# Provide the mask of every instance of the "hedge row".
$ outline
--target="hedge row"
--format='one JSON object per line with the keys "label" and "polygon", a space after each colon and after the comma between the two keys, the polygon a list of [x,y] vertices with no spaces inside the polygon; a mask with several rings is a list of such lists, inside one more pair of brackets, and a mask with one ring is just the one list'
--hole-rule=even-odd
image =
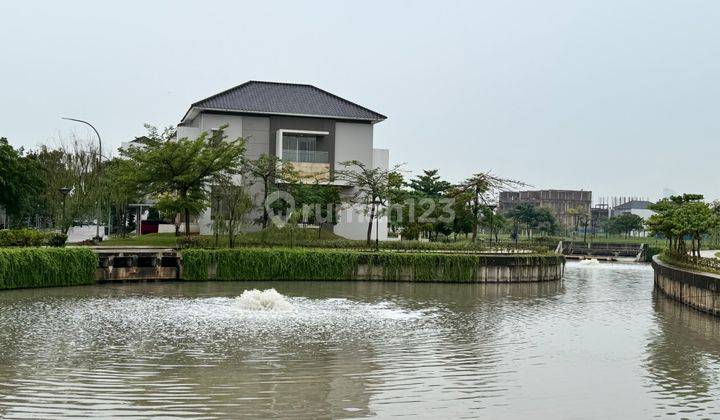
{"label": "hedge row", "polygon": [[[362,265],[380,268],[383,280],[403,280],[411,269],[414,281],[446,281],[461,282],[474,281],[478,267],[504,265],[543,265],[556,264],[562,261],[563,256],[537,256],[527,255],[505,256],[491,256],[472,254],[436,254],[422,253],[372,252],[308,249],[266,248],[214,249],[190,249],[182,251],[183,265],[183,280],[207,280],[211,278],[217,280],[347,280],[360,278],[358,270]],[[365,279],[370,276],[369,271],[365,270]]]}
{"label": "hedge row", "polygon": [[94,283],[94,273],[98,266],[98,260],[96,256],[91,250],[84,248],[6,248],[0,250],[0,289],[27,288],[55,286],[68,286]]}
{"label": "hedge row", "polygon": [[0,247],[9,247],[13,246],[20,247],[46,246],[54,246],[59,247],[64,245],[67,239],[67,235],[56,232],[39,231],[39,230],[24,228],[26,229],[8,229],[0,230]]}

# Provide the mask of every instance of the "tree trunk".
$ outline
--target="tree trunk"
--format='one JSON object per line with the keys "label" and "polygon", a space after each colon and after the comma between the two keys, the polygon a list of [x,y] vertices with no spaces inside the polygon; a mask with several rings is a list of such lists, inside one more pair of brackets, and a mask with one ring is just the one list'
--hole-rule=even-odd
{"label": "tree trunk", "polygon": [[368,223],[367,236],[367,244],[370,245],[372,240],[372,228],[373,222],[375,215],[375,207],[374,203],[371,207],[369,225]]}
{"label": "tree trunk", "polygon": [[263,202],[261,203],[263,211],[262,225],[263,229],[267,228],[269,220],[269,216],[266,204],[267,202],[270,180],[269,178],[265,178],[264,180]]}
{"label": "tree trunk", "polygon": [[184,208],[184,216],[185,232],[185,236],[188,237],[190,236],[190,212],[188,208]]}
{"label": "tree trunk", "polygon": [[234,224],[232,220],[228,220],[228,245],[231,249],[234,248],[235,243]]}

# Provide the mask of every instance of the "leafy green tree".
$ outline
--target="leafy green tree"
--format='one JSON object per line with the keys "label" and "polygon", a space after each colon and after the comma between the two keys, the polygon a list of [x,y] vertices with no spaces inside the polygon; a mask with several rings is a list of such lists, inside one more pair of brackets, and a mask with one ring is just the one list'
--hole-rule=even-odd
{"label": "leafy green tree", "polygon": [[[43,177],[43,188],[38,197],[42,206],[39,211],[48,221],[52,220],[52,225],[60,227],[63,233],[67,232],[74,220],[85,221],[90,221],[97,217],[97,212],[103,189],[100,181],[101,171],[98,166],[99,157],[98,150],[94,144],[76,138],[57,149],[50,149],[46,146],[42,146],[39,150],[33,152],[28,156],[37,162],[44,170],[38,173]],[[62,202],[63,198],[59,191],[60,188],[71,188],[70,193],[65,197],[66,205],[66,218],[62,218]]]}
{"label": "leafy green tree", "polygon": [[236,239],[252,208],[252,199],[243,186],[235,185],[232,181],[228,179],[213,187],[213,193],[218,199],[220,205],[213,216],[214,222],[218,231],[227,235],[229,248],[234,248],[236,243]]}
{"label": "leafy green tree", "polygon": [[512,220],[515,227],[518,228],[523,227],[528,237],[532,234],[530,232],[534,225],[536,214],[536,207],[529,203],[521,203],[507,213],[508,217]]}
{"label": "leafy green tree", "polygon": [[423,170],[423,174],[418,176],[407,183],[407,186],[420,195],[427,197],[439,198],[445,195],[447,191],[451,188],[451,184],[448,181],[442,180],[438,173],[437,168],[432,170]]}
{"label": "leafy green tree", "polygon": [[456,187],[453,187],[448,191],[447,196],[453,199],[452,208],[454,215],[452,223],[452,230],[455,235],[464,235],[466,236],[472,232],[475,218],[472,212],[470,205],[473,197],[471,192],[462,190]]}
{"label": "leafy green tree", "polygon": [[300,209],[300,221],[305,224],[310,223],[318,226],[318,238],[320,240],[324,226],[333,225],[337,224],[339,211],[342,205],[341,195],[341,191],[339,187],[332,185],[325,185],[316,180],[313,184],[301,183],[296,184],[291,188],[291,193],[295,199],[296,207]]}
{"label": "leafy green tree", "polygon": [[539,207],[529,203],[523,203],[518,205],[506,214],[510,217],[516,227],[523,227],[528,237],[532,236],[533,229],[538,229],[544,235],[550,235],[555,234],[558,230],[558,224],[555,218],[547,208]]}
{"label": "leafy green tree", "polygon": [[388,222],[390,230],[396,233],[398,229],[405,229],[408,224],[408,201],[411,195],[410,191],[403,188],[405,184],[403,175],[400,171],[388,172],[388,199],[390,206],[388,213]]}
{"label": "leafy green tree", "polygon": [[[122,237],[126,236],[128,232],[127,228],[131,213],[129,205],[133,203],[137,203],[142,201],[142,197],[137,184],[134,180],[133,175],[133,167],[132,162],[126,159],[119,158],[115,158],[103,163],[103,188],[109,195],[109,203],[114,211],[113,223],[116,227],[115,232],[119,233]],[[175,209],[174,214],[178,213],[182,209]]]}
{"label": "leafy green tree", "polygon": [[719,223],[718,215],[709,204],[703,202],[703,196],[696,194],[685,194],[681,196],[672,196],[648,207],[656,213],[646,221],[646,225],[652,234],[660,234],[666,237],[669,243],[668,248],[670,252],[683,259],[686,255],[685,237],[690,236],[692,245],[691,251],[694,256],[699,257],[703,236],[717,228]]}
{"label": "leafy green tree", "polygon": [[696,201],[685,203],[675,212],[674,216],[681,231],[690,236],[691,240],[691,252],[693,256],[700,257],[700,252],[703,235],[707,233],[718,225],[718,219],[708,204],[703,202]]}
{"label": "leafy green tree", "polygon": [[146,193],[162,197],[183,211],[186,235],[190,234],[190,213],[206,206],[209,198],[209,186],[223,182],[231,176],[240,172],[243,154],[245,150],[245,142],[241,137],[230,141],[224,133],[225,126],[210,133],[204,132],[196,139],[183,138],[177,139],[174,130],[169,128],[160,133],[157,129],[148,125],[148,134],[142,145],[130,147],[120,153],[131,161],[134,178]]}
{"label": "leafy green tree", "polygon": [[369,166],[357,160],[348,161],[341,162],[343,169],[336,169],[335,174],[336,179],[346,182],[355,187],[355,192],[350,198],[351,203],[362,205],[365,210],[369,213],[369,217],[366,240],[368,245],[372,242],[371,236],[374,219],[381,216],[381,210],[388,205],[390,190],[390,174],[399,171],[399,165],[389,170]]}
{"label": "leafy green tree", "polygon": [[464,181],[458,187],[458,196],[467,199],[468,206],[472,215],[472,241],[475,242],[477,237],[477,230],[482,214],[482,210],[488,206],[495,198],[498,192],[502,189],[515,188],[526,184],[519,181],[501,178],[493,175],[489,172],[475,174]]}
{"label": "leafy green tree", "polygon": [[406,184],[410,189],[407,200],[411,200],[410,204],[414,206],[414,214],[419,216],[418,220],[408,220],[409,223],[417,223],[420,228],[424,231],[431,240],[437,239],[439,234],[448,235],[453,232],[453,223],[445,213],[447,212],[445,198],[452,186],[448,181],[442,180],[438,173],[438,169],[432,170],[424,170],[422,174],[411,180]]}
{"label": "leafy green tree", "polygon": [[644,226],[644,222],[643,218],[637,215],[629,213],[625,213],[609,218],[609,226],[612,232],[617,233],[621,233],[625,235],[625,237],[629,237],[632,232],[643,230]]}
{"label": "leafy green tree", "polygon": [[533,219],[533,227],[535,227],[544,235],[552,235],[556,233],[559,229],[558,223],[555,218],[552,214],[549,209],[542,207],[536,209]]}
{"label": "leafy green tree", "polygon": [[480,224],[482,227],[488,229],[492,238],[494,236],[496,242],[498,242],[498,235],[500,231],[507,223],[507,221],[504,216],[500,214],[496,214],[490,207],[486,207],[482,209],[483,215]]}
{"label": "leafy green tree", "polygon": [[44,180],[41,175],[43,170],[37,161],[23,155],[23,149],[14,149],[8,142],[6,138],[0,138],[0,204],[5,210],[7,216],[21,216],[24,212],[27,217],[32,212],[34,199],[44,188]]}
{"label": "leafy green tree", "polygon": [[298,182],[298,174],[291,163],[283,160],[274,155],[262,154],[256,159],[243,159],[242,164],[242,172],[246,177],[251,178],[262,184],[262,215],[260,219],[260,223],[263,229],[267,228],[270,219],[270,215],[266,205],[269,195],[278,189],[278,183],[293,184]]}

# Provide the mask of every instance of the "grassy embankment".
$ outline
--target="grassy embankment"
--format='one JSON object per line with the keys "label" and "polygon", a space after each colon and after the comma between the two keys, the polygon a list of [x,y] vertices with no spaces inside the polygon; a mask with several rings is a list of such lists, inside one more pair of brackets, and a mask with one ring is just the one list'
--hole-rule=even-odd
{"label": "grassy embankment", "polygon": [[407,280],[418,281],[473,282],[478,278],[478,270],[488,266],[543,266],[556,265],[563,260],[563,256],[547,255],[495,255],[431,253],[364,252],[357,250],[341,250],[294,248],[241,248],[237,249],[188,249],[183,251],[183,279],[188,280],[367,280],[378,278],[388,281]]}
{"label": "grassy embankment", "polygon": [[682,257],[665,252],[664,252],[659,255],[659,259],[666,264],[675,266],[680,268],[714,274],[720,275],[720,259],[714,258],[692,257],[688,255]]}
{"label": "grassy embankment", "polygon": [[[309,229],[298,229],[292,232],[276,230],[240,234],[236,242],[236,247],[289,247],[359,250],[369,251],[375,249],[375,241],[368,245],[364,240],[349,240],[329,233],[322,239],[317,239],[317,232]],[[468,241],[446,242],[394,241],[382,241],[378,244],[381,250],[404,252],[420,251],[427,252],[472,253],[484,252],[503,253],[527,252],[538,253],[546,253],[555,249],[556,242],[543,243],[539,242],[524,242],[517,244],[509,242],[494,243],[486,242],[479,242],[474,244]],[[102,246],[160,246],[164,247],[221,249],[228,248],[227,238],[220,238],[216,247],[214,237],[208,236],[191,236],[190,247],[184,237],[177,237],[172,234],[148,234],[141,237],[115,238],[103,242]]]}
{"label": "grassy embankment", "polygon": [[92,251],[82,248],[0,248],[0,289],[26,288],[90,284],[94,283],[94,273],[98,266],[98,259]]}
{"label": "grassy embankment", "polygon": [[[343,241],[347,243],[353,242],[364,245],[364,241],[349,241],[330,232],[323,231],[319,239],[317,229],[307,229],[297,228],[291,234],[286,230],[269,229],[261,232],[253,232],[241,233],[237,240],[238,245],[252,245],[265,243],[271,245],[290,245],[292,239],[304,245],[309,242],[328,243]],[[115,236],[108,240],[102,242],[102,245],[111,246],[154,246],[175,247],[179,238],[170,232],[166,234],[149,234],[141,236],[129,236],[125,238]],[[652,246],[664,247],[665,240],[649,237],[625,237],[621,235],[588,237],[588,242],[605,243],[613,243],[648,244]],[[546,237],[536,236],[532,238],[523,237],[518,240],[518,244],[556,244],[560,240],[569,241],[574,239],[568,237]],[[460,244],[471,245],[470,239],[462,236],[454,240],[446,241],[441,244]],[[478,238],[478,242],[487,246],[495,241],[488,235],[481,234]],[[215,240],[213,235],[197,236],[209,246],[214,246]],[[218,248],[227,247],[228,243],[227,237],[221,235],[218,239]],[[499,235],[499,242],[504,244],[512,243],[509,235]],[[411,248],[416,241],[387,241],[389,242],[410,244]],[[574,242],[582,242],[582,237],[575,237]]]}

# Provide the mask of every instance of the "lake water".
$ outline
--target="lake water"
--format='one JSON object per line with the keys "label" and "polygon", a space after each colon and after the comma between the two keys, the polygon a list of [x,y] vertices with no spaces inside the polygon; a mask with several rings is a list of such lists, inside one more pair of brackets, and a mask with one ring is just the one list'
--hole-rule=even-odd
{"label": "lake water", "polygon": [[[604,264],[590,268],[568,263],[564,282],[530,284],[430,284],[357,282],[234,282],[130,284],[8,291],[0,292],[0,417],[126,416],[133,417],[295,417],[336,418],[364,416],[430,418],[580,418],[720,417],[720,321],[655,294],[649,265]],[[237,297],[249,288],[274,289],[286,296],[286,302],[270,310],[257,310]]]}

